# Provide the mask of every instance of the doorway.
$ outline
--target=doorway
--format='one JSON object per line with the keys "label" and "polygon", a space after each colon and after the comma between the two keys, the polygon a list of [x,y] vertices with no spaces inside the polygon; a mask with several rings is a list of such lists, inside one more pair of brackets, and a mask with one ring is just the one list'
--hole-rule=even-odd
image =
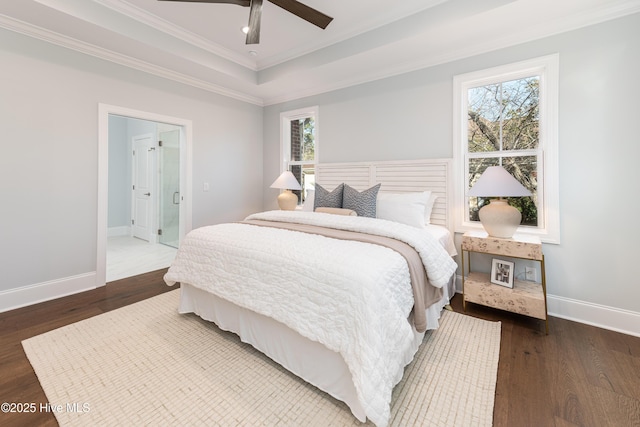
{"label": "doorway", "polygon": [[[191,186],[187,177],[191,175],[191,121],[113,106],[99,104],[98,240],[96,278],[96,287],[110,281],[167,267],[173,258],[182,238],[191,228]],[[107,265],[107,258],[112,259],[116,266],[115,270]]]}
{"label": "doorway", "polygon": [[180,127],[173,125],[135,118],[109,115],[109,196],[106,282],[112,281],[168,267],[174,258],[179,244],[180,204]]}

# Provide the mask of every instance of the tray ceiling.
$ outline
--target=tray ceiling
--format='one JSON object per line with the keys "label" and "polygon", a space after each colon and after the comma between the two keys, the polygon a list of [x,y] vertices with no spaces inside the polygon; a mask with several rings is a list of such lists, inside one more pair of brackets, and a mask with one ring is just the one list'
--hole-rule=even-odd
{"label": "tray ceiling", "polygon": [[640,0],[425,0],[301,0],[305,4],[335,18],[324,31],[266,1],[263,6],[260,45],[246,45],[241,28],[248,23],[249,9],[231,4],[188,3],[146,0],[21,0],[0,3],[0,26],[15,31],[150,73],[259,105],[272,104],[341,88],[462,58],[615,18],[640,11]]}

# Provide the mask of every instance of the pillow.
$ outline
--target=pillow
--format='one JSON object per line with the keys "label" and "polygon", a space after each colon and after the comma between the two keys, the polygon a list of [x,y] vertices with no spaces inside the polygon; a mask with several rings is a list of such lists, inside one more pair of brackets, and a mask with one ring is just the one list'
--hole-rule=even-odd
{"label": "pillow", "polygon": [[342,208],[343,198],[343,192],[344,184],[341,184],[334,189],[334,190],[330,192],[323,188],[323,187],[316,183],[315,185],[314,208],[323,207]]}
{"label": "pillow", "polygon": [[380,183],[366,190],[359,192],[346,184],[344,186],[342,208],[355,210],[358,216],[369,217],[376,218],[376,201],[378,192],[381,185]]}
{"label": "pillow", "polygon": [[341,208],[336,208],[320,207],[315,210],[315,212],[333,214],[340,215],[353,216],[357,216],[357,214],[354,210]]}
{"label": "pillow", "polygon": [[377,198],[377,218],[398,222],[419,228],[425,227],[425,211],[427,203],[431,195],[430,191],[424,192],[408,193],[380,193]]}
{"label": "pillow", "polygon": [[434,204],[438,196],[432,193],[431,194],[426,202],[425,209],[424,221],[425,225],[427,225],[431,223],[431,215]]}
{"label": "pillow", "polygon": [[313,212],[314,208],[315,190],[307,189],[306,192],[306,197],[302,207],[302,211],[306,211]]}

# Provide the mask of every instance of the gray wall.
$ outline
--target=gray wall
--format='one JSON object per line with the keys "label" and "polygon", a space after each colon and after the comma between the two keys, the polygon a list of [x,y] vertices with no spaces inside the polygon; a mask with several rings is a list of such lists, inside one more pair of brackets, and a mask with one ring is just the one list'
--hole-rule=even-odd
{"label": "gray wall", "polygon": [[435,158],[452,156],[452,80],[455,75],[559,52],[560,57],[559,136],[561,245],[544,245],[547,262],[548,293],[555,304],[575,301],[587,304],[591,311],[599,305],[640,313],[640,290],[631,270],[638,252],[634,242],[640,239],[640,230],[634,217],[640,210],[640,202],[636,195],[640,154],[637,127],[640,92],[640,15],[636,14],[625,18],[462,60],[346,89],[265,108],[264,159],[265,207],[274,208],[276,193],[266,187],[278,175],[279,129],[279,112],[315,105],[320,107],[320,162]]}
{"label": "gray wall", "polygon": [[[4,132],[1,140],[0,179],[3,199],[0,211],[0,292],[85,274],[96,271],[97,222],[98,104],[102,103],[191,120],[193,124],[193,227],[239,219],[262,208],[262,108],[168,81],[8,31],[0,30],[0,128]],[[211,184],[210,192],[201,191],[205,181]]]}
{"label": "gray wall", "polygon": [[[275,208],[277,191],[267,187],[279,174],[279,112],[314,105],[320,105],[321,146],[320,162],[432,158],[452,156],[452,79],[454,75],[558,52],[560,56],[559,152],[560,156],[561,245],[545,245],[549,290],[556,302],[576,301],[595,311],[601,305],[640,314],[640,292],[632,273],[640,230],[634,220],[640,204],[634,193],[640,149],[636,128],[640,95],[640,15],[633,16],[391,78],[292,102],[261,108],[152,76],[0,29],[0,127],[3,131],[0,182],[3,197],[0,212],[0,293],[96,271],[96,259],[98,103],[102,103],[193,120],[193,227],[235,220],[257,210]],[[210,183],[210,192],[201,191],[204,182]]]}

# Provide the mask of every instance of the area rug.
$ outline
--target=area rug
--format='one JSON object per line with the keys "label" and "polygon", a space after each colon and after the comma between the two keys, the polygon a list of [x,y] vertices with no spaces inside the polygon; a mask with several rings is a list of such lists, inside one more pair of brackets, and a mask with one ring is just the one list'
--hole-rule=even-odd
{"label": "area rug", "polygon": [[[36,373],[60,426],[112,425],[157,425],[322,426],[363,425],[352,416],[346,405],[296,377],[230,333],[225,332],[193,315],[181,315],[176,312],[180,293],[176,290],[23,341],[23,347]],[[438,330],[427,333],[415,360],[406,368],[404,378],[394,389],[390,426],[491,426],[500,342],[500,324],[445,311]]]}

